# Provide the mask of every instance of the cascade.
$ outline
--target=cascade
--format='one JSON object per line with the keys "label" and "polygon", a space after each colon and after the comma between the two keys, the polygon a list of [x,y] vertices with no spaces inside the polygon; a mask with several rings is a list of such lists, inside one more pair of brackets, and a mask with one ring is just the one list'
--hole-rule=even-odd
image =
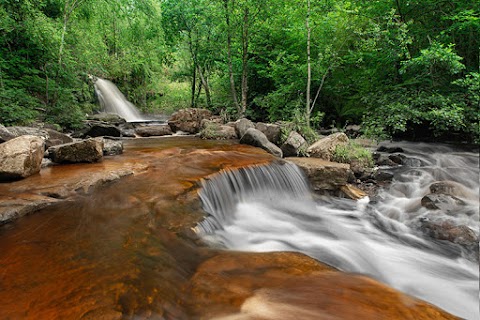
{"label": "cascade", "polygon": [[466,319],[478,319],[479,278],[478,261],[474,254],[468,254],[456,244],[429,240],[418,232],[418,223],[424,219],[442,219],[442,213],[436,211],[432,213],[420,205],[420,200],[428,191],[430,184],[440,180],[448,180],[463,185],[465,190],[464,207],[455,214],[449,213],[445,217],[467,226],[478,235],[479,222],[478,181],[478,155],[473,152],[458,152],[445,147],[427,148],[427,145],[403,145],[409,156],[404,165],[392,170],[396,176],[390,188],[381,190],[375,201],[370,201],[368,197],[356,202],[351,200],[325,197],[313,199],[306,180],[295,165],[287,163],[249,167],[237,170],[226,170],[208,179],[203,180],[200,195],[204,209],[210,215],[197,226],[196,230],[209,244],[227,249],[258,252],[281,251],[294,251],[301,252],[344,271],[366,274],[399,290],[427,301]]}
{"label": "cascade", "polygon": [[110,81],[103,79],[99,78],[95,78],[95,82],[94,87],[100,103],[104,111],[108,113],[113,113],[117,114],[128,122],[149,121],[149,120],[145,118],[131,102],[129,102],[119,89]]}

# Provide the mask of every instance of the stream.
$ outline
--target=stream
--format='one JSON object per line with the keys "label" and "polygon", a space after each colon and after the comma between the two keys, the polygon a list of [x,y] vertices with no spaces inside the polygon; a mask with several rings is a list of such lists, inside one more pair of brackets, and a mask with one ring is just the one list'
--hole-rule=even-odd
{"label": "stream", "polygon": [[[0,227],[0,298],[2,302],[1,319],[195,319],[189,307],[195,303],[185,290],[199,266],[221,250],[261,252],[282,251],[300,252],[343,271],[368,275],[401,291],[429,302],[455,315],[468,319],[479,319],[478,256],[455,244],[430,239],[419,232],[418,225],[424,219],[453,219],[455,223],[468,226],[478,235],[479,221],[478,199],[479,185],[478,153],[439,145],[405,143],[401,145],[411,164],[390,168],[395,178],[390,186],[380,190],[375,198],[356,201],[312,194],[303,175],[295,165],[278,161],[259,149],[230,142],[206,141],[191,137],[172,137],[125,140],[125,154],[106,159],[100,164],[92,164],[52,167],[37,177],[36,184],[43,184],[68,172],[83,169],[91,172],[127,162],[143,163],[147,168],[146,172],[133,175],[107,185],[93,193],[51,206],[36,213]],[[426,194],[431,183],[440,180],[451,180],[463,186],[462,205],[458,212],[445,214],[428,210],[420,205],[421,198]],[[7,187],[0,185],[0,193]],[[28,179],[18,183],[28,184]],[[202,220],[205,211],[209,215]]]}

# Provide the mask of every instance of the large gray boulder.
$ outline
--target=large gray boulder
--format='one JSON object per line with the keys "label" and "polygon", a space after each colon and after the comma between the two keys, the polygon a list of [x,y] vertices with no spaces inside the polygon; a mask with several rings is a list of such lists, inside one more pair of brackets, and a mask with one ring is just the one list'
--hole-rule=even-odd
{"label": "large gray boulder", "polygon": [[281,144],[280,143],[281,137],[281,128],[279,125],[275,124],[266,123],[258,122],[255,126],[255,128],[263,133],[267,136],[268,140],[277,145]]}
{"label": "large gray boulder", "polygon": [[135,133],[140,136],[142,137],[159,136],[171,135],[172,131],[169,125],[167,124],[160,124],[156,125],[148,125],[140,126],[135,128]]}
{"label": "large gray boulder", "polygon": [[282,150],[277,146],[268,140],[268,138],[263,133],[258,130],[253,128],[249,128],[245,133],[240,140],[240,143],[245,144],[251,145],[257,147],[259,147],[272,154],[276,156],[281,158],[283,155]]}
{"label": "large gray boulder", "polygon": [[245,118],[241,118],[235,122],[235,130],[239,139],[241,139],[248,129],[253,128],[255,128],[255,124],[250,120]]}
{"label": "large gray boulder", "polygon": [[335,133],[319,140],[309,147],[308,146],[307,152],[310,157],[320,158],[329,161],[331,161],[335,150],[337,146],[342,145],[346,145],[349,140],[347,136],[343,133]]}
{"label": "large gray boulder", "polygon": [[96,137],[110,136],[111,137],[120,137],[122,136],[122,132],[118,126],[111,124],[98,122],[91,122],[88,124],[89,128],[84,131],[82,136],[83,138]]}
{"label": "large gray boulder", "polygon": [[91,138],[89,139],[71,143],[50,147],[48,150],[49,157],[53,162],[60,163],[73,163],[84,162],[91,163],[99,161],[103,158],[103,139],[95,139]]}
{"label": "large gray boulder", "polygon": [[16,136],[9,131],[6,127],[1,124],[0,125],[0,143],[2,143],[6,141],[10,140],[16,137]]}
{"label": "large gray boulder", "polygon": [[189,133],[194,134],[199,132],[201,127],[201,123],[203,119],[211,119],[212,115],[211,111],[205,109],[195,108],[188,108],[179,110],[172,115],[168,122],[168,124],[173,132],[181,131]]}
{"label": "large gray boulder", "polygon": [[0,145],[0,181],[5,181],[25,178],[39,172],[41,168],[41,164],[44,154],[44,140],[40,137],[29,135],[22,135],[22,136],[12,139]]}
{"label": "large gray boulder", "polygon": [[302,153],[305,152],[308,146],[307,142],[299,133],[295,131],[291,131],[288,137],[284,143],[282,144],[281,149],[285,157],[298,156]]}

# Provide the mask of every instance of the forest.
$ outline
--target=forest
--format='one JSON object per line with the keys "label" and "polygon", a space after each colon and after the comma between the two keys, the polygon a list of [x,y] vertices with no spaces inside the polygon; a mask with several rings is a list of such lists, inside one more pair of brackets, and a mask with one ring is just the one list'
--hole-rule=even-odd
{"label": "forest", "polygon": [[350,124],[360,124],[366,137],[473,142],[479,142],[480,84],[480,2],[476,0],[269,0],[0,0],[0,125],[25,125],[38,121],[56,124],[65,129],[79,128],[85,117],[99,110],[89,75],[111,80],[142,112],[170,114],[178,109],[190,107],[208,108],[228,120],[246,117],[256,121],[293,121],[313,130],[321,128],[344,128]]}

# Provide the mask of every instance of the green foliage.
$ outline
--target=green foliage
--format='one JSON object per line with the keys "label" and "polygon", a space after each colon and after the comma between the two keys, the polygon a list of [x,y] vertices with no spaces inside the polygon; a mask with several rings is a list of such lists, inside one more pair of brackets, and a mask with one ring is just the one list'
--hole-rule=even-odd
{"label": "green foliage", "polygon": [[350,164],[355,163],[363,167],[373,167],[374,163],[371,152],[359,144],[353,141],[349,141],[348,144],[342,145],[337,145],[334,151],[332,159],[333,161],[342,163],[346,163]]}
{"label": "green foliage", "polygon": [[286,140],[291,131],[295,131],[304,137],[308,144],[310,145],[320,139],[319,135],[312,127],[307,125],[307,121],[306,120],[305,115],[302,109],[295,109],[292,120],[288,122],[283,122],[282,127],[282,134],[281,139],[283,143]]}

